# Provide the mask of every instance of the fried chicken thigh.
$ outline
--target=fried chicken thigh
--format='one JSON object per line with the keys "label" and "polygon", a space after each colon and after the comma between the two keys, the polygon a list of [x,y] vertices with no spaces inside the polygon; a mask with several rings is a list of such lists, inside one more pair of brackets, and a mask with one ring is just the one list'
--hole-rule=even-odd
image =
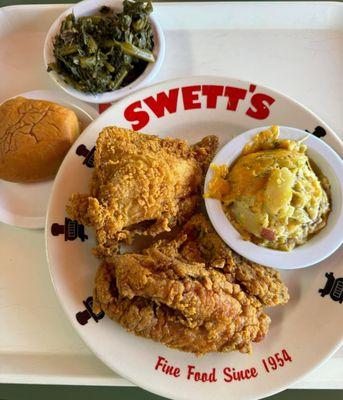
{"label": "fried chicken thigh", "polygon": [[198,354],[216,351],[225,352],[235,350],[250,352],[253,343],[262,340],[268,331],[270,319],[263,311],[263,307],[287,303],[289,298],[287,289],[280,279],[279,274],[272,269],[251,263],[233,252],[218,236],[205,216],[197,213],[185,225],[182,231],[172,240],[160,240],[140,254],[131,254],[115,255],[100,265],[96,278],[94,296],[95,313],[102,309],[111,318],[117,321],[130,332],[158,341],[170,347]]}
{"label": "fried chicken thigh", "polygon": [[67,211],[71,217],[86,225],[94,225],[98,242],[97,255],[103,258],[118,252],[118,244],[122,241],[129,243],[136,234],[155,236],[188,219],[194,212],[201,198],[201,189],[204,175],[217,148],[218,140],[215,136],[205,137],[200,143],[190,146],[183,140],[148,135],[117,127],[108,127],[101,132],[97,141],[94,162],[95,167],[90,187],[90,194],[74,194],[70,200]]}

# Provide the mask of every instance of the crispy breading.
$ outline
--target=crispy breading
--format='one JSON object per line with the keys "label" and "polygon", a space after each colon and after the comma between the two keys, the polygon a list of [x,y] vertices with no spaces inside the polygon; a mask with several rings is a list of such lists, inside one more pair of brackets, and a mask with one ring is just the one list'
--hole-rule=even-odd
{"label": "crispy breading", "polygon": [[174,310],[162,303],[155,302],[150,299],[138,296],[130,299],[121,295],[116,285],[116,269],[114,264],[103,262],[97,273],[94,297],[94,308],[95,312],[102,310],[111,318],[117,321],[130,332],[143,337],[152,339],[173,348],[188,352],[192,352],[198,355],[210,352],[225,352],[237,350],[244,353],[251,353],[251,342],[260,341],[267,334],[270,321],[269,317],[263,313],[257,299],[247,296],[241,290],[237,294],[239,308],[235,307],[235,313],[232,313],[231,318],[209,318],[203,324],[190,328],[184,321],[184,317],[180,311]]}
{"label": "crispy breading", "polygon": [[158,241],[140,254],[126,254],[113,256],[101,265],[97,273],[94,296],[95,308],[104,310],[109,317],[116,320],[131,332],[163,343],[171,347],[199,354],[215,351],[225,351],[238,350],[242,352],[251,352],[251,343],[262,340],[268,331],[270,319],[263,311],[263,307],[288,303],[288,292],[277,271],[251,262],[233,252],[220,238],[204,215],[196,214],[185,225],[175,238]]}
{"label": "crispy breading", "polygon": [[142,254],[126,254],[113,257],[111,261],[115,267],[116,284],[120,294],[130,299],[138,296],[147,298],[157,303],[166,305],[171,309],[179,311],[185,317],[185,324],[191,327],[203,324],[205,321],[217,318],[229,319],[238,315],[241,307],[239,301],[235,299],[235,295],[241,288],[227,281],[223,274],[213,269],[209,270],[201,263],[187,263],[163,254],[157,249],[148,249]]}
{"label": "crispy breading", "polygon": [[66,209],[71,217],[84,224],[94,226],[98,242],[97,253],[101,258],[117,253],[119,241],[129,242],[137,234],[154,236],[170,229],[177,224],[185,221],[193,214],[201,199],[201,189],[205,172],[217,148],[218,140],[216,136],[208,136],[194,146],[188,145],[186,141],[172,138],[161,138],[115,127],[108,127],[101,132],[97,141],[94,159],[95,168],[91,182],[89,194],[73,194]]}
{"label": "crispy breading", "polygon": [[[174,242],[167,242],[162,241],[154,245],[163,251],[167,251],[167,244],[169,249],[173,247],[177,250],[184,259],[188,261],[199,262],[204,262],[209,266],[213,268],[222,269],[230,281],[239,283],[248,293],[257,297],[264,306],[273,306],[287,303],[289,299],[288,289],[281,280],[279,272],[277,270],[254,263],[239,255],[227,246],[215,231],[210,222],[204,215],[199,213],[193,216],[188,223],[184,226],[183,231],[180,236],[175,240],[180,242],[175,245]],[[187,235],[186,239],[182,241],[182,235]]]}

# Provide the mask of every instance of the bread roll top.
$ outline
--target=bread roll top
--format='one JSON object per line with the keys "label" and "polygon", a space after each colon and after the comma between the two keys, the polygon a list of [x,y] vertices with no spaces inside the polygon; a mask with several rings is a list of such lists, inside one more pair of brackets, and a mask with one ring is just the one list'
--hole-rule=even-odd
{"label": "bread roll top", "polygon": [[0,179],[15,182],[32,182],[46,180],[54,176],[67,152],[80,133],[79,121],[74,111],[49,101],[28,99],[21,96],[7,101],[0,106]]}

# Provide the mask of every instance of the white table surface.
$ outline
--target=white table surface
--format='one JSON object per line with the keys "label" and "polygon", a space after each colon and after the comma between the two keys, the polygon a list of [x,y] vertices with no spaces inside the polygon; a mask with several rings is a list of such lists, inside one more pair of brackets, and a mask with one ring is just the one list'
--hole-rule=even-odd
{"label": "white table surface", "polygon": [[[332,4],[312,3],[311,7],[300,3],[285,3],[279,9],[276,3],[177,4],[156,4],[155,8],[166,35],[167,49],[165,62],[157,81],[180,76],[206,74],[237,77],[272,87],[296,99],[311,109],[322,118],[343,138],[343,8]],[[32,231],[0,224],[0,382],[18,383],[110,385],[132,385],[111,371],[91,353],[72,328],[59,305],[50,280],[44,246],[44,234],[42,230]],[[0,20],[7,22],[0,25],[0,70],[16,75],[17,79],[2,75],[0,82],[0,101],[17,93],[35,89],[55,88],[45,73],[42,61],[42,46],[46,30],[57,15],[64,10],[63,6],[29,6],[14,10],[0,9]],[[330,360],[296,384],[293,388],[343,388],[343,347]],[[15,44],[25,41],[29,43],[18,56]],[[179,18],[181,7],[184,18]],[[196,11],[198,18],[192,18]]]}

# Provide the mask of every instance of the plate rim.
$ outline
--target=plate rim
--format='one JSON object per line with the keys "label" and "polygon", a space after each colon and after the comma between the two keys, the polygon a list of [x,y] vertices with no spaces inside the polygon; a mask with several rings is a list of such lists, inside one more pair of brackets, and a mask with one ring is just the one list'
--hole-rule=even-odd
{"label": "plate rim", "polygon": [[[288,101],[295,104],[309,114],[324,126],[340,147],[343,153],[343,142],[333,129],[332,129],[315,113],[306,106],[289,96],[271,87],[233,77],[207,74],[194,75],[178,77],[161,81],[141,89],[119,100],[113,104],[100,115],[100,118],[106,117],[118,107],[119,108],[125,103],[138,96],[143,98],[145,94],[150,92],[159,86],[170,85],[177,82],[181,87],[184,82],[195,80],[214,80],[233,81],[237,83],[250,84],[255,84],[260,88],[273,92],[279,96],[284,98]],[[184,400],[191,397],[173,395],[170,398],[170,393],[166,393],[145,382],[137,382],[137,381],[113,366],[94,348],[87,341],[87,333],[79,329],[77,322],[68,309],[66,304],[62,299],[59,289],[52,270],[52,263],[49,257],[49,246],[48,242],[49,236],[49,213],[58,176],[63,168],[61,168],[56,176],[50,195],[48,204],[47,215],[45,223],[45,250],[48,263],[50,277],[56,294],[61,305],[69,321],[87,347],[102,362],[113,371],[129,381],[146,390],[157,395],[177,400]],[[314,365],[294,378],[289,380],[284,384],[272,389],[264,391],[262,394],[254,395],[245,395],[242,399],[257,400],[278,393],[290,387],[305,376],[317,369],[327,361],[343,344],[343,334],[342,332],[340,341],[331,346],[329,351]],[[95,120],[84,131],[87,135],[87,132],[97,120]],[[69,151],[73,151],[74,144]],[[61,166],[67,161],[65,158]]]}
{"label": "plate rim", "polygon": [[[100,114],[96,109],[89,104],[79,99],[75,99],[63,91],[44,89],[34,89],[34,90],[23,92],[10,97],[2,101],[0,105],[9,100],[18,97],[25,97],[29,99],[35,99],[34,95],[41,93],[43,94],[41,100],[46,100],[45,96],[53,95],[52,97],[56,96],[56,99],[64,99],[65,103],[70,105],[73,109],[78,108],[89,117],[91,121],[89,125],[93,123],[98,118]],[[47,211],[45,215],[35,216],[28,216],[10,212],[0,206],[0,222],[12,226],[29,229],[44,229]],[[50,185],[50,194],[53,188],[53,183],[57,175],[49,180],[38,182],[33,182],[33,184],[38,183],[45,183]],[[3,181],[9,184],[16,184],[18,183]],[[82,131],[80,135],[81,136],[84,131]],[[46,101],[52,101],[51,99]],[[49,210],[47,206],[46,210]],[[58,105],[58,100],[56,102]]]}
{"label": "plate rim", "polygon": [[[343,141],[331,127],[319,116],[309,108],[305,105],[288,95],[272,87],[267,86],[259,84],[258,82],[246,80],[229,76],[217,75],[213,74],[202,74],[196,75],[182,76],[164,80],[140,89],[136,92],[132,93],[125,97],[120,99],[114,103],[102,113],[101,112],[101,117],[109,113],[118,106],[120,107],[122,103],[128,101],[132,98],[145,92],[149,92],[149,90],[164,84],[169,83],[173,83],[195,79],[204,80],[208,79],[229,80],[239,82],[244,84],[248,83],[252,85],[255,85],[262,89],[273,92],[295,104],[306,111],[318,120],[323,125],[329,130],[331,135],[336,139],[341,148],[342,153],[343,151]],[[84,130],[88,129],[88,127]]]}

